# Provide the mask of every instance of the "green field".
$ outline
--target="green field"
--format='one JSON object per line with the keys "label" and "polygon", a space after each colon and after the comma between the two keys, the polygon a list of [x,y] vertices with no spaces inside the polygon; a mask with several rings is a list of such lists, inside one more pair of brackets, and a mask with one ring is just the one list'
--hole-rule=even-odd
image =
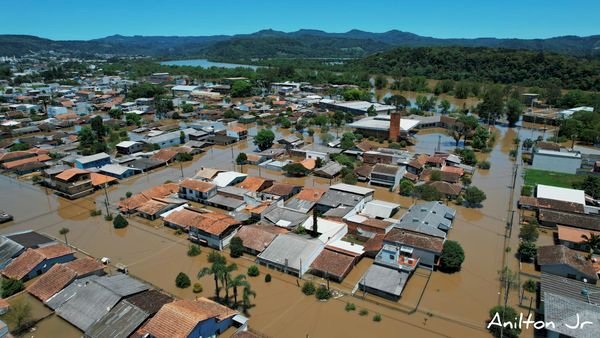
{"label": "green field", "polygon": [[582,182],[585,178],[585,175],[579,175],[562,173],[547,171],[532,169],[526,169],[524,181],[525,181],[525,185],[529,185],[534,186],[538,184],[560,187],[569,188],[573,188],[573,184]]}

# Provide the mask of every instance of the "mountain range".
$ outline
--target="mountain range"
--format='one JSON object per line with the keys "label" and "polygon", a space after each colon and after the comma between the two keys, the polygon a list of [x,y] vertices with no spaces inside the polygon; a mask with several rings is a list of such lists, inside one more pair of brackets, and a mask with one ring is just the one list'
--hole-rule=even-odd
{"label": "mountain range", "polygon": [[20,56],[30,52],[51,51],[86,54],[142,55],[156,57],[204,57],[228,61],[264,58],[345,58],[361,57],[398,47],[450,46],[503,48],[553,52],[585,57],[600,56],[600,35],[582,37],[576,36],[565,36],[542,39],[467,38],[433,38],[396,30],[379,33],[354,30],[343,33],[330,33],[318,30],[303,29],[293,32],[284,32],[267,29],[250,34],[203,36],[128,36],[116,35],[90,40],[53,40],[27,35],[0,35],[0,56]]}

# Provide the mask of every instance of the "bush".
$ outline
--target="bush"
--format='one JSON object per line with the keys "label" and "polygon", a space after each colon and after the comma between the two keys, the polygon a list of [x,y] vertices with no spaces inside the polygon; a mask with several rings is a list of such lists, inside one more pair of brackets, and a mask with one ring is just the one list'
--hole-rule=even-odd
{"label": "bush", "polygon": [[305,281],[301,289],[302,292],[306,295],[311,295],[315,293],[316,289],[316,288],[313,282],[309,281]]}
{"label": "bush", "polygon": [[199,246],[195,244],[191,244],[188,249],[187,254],[188,256],[192,257],[200,255],[201,251],[200,247]]}
{"label": "bush", "polygon": [[186,288],[190,286],[191,285],[191,281],[187,274],[180,272],[177,276],[175,282],[176,286],[179,288]]}
{"label": "bush", "polygon": [[201,284],[199,283],[194,283],[193,288],[193,293],[201,293],[203,290],[203,288]]}
{"label": "bush", "polygon": [[115,229],[120,229],[124,228],[128,226],[128,221],[120,214],[118,214],[115,218],[113,222],[113,225]]}
{"label": "bush", "polygon": [[350,311],[354,311],[356,309],[355,304],[351,303],[347,303],[345,307],[345,311],[350,312]]}
{"label": "bush", "polygon": [[[489,312],[490,320],[496,323],[500,320],[500,323],[513,322],[518,316],[517,312],[511,307],[504,307],[499,305],[493,307]],[[503,328],[498,325],[490,325],[488,330],[496,337],[500,337],[502,329],[503,337],[510,338],[516,338],[520,336],[521,330],[518,326],[512,328],[509,326]]]}
{"label": "bush", "polygon": [[521,196],[532,196],[533,194],[533,186],[527,185],[523,185],[521,191]]}
{"label": "bush", "polygon": [[129,192],[126,192],[125,196],[127,197],[125,198],[130,198],[132,196],[132,192],[128,191]]}
{"label": "bush", "polygon": [[23,282],[19,280],[13,279],[2,279],[2,281],[0,285],[2,290],[1,291],[1,296],[2,298],[6,298],[15,294],[23,290],[24,286]]}
{"label": "bush", "polygon": [[106,216],[105,214],[105,218],[104,216],[105,221],[113,221],[113,217],[112,214],[107,214]]}
{"label": "bush", "polygon": [[270,274],[266,274],[264,280],[266,283],[270,283],[272,278]]}
{"label": "bush", "polygon": [[465,258],[464,251],[460,244],[458,242],[450,240],[444,241],[442,252],[440,258],[440,270],[447,272],[454,272],[459,271],[463,262]]}
{"label": "bush", "polygon": [[378,322],[380,322],[382,318],[380,314],[375,314],[373,317],[373,321]]}
{"label": "bush", "polygon": [[102,211],[100,210],[91,210],[90,212],[90,216],[92,216],[93,217],[102,215]]}
{"label": "bush", "polygon": [[326,300],[330,298],[331,296],[331,294],[327,287],[323,285],[322,285],[317,288],[315,295],[318,300]]}
{"label": "bush", "polygon": [[240,257],[243,255],[244,249],[243,242],[241,238],[237,236],[235,236],[231,239],[230,244],[230,256],[234,258]]}
{"label": "bush", "polygon": [[260,273],[259,270],[258,266],[254,265],[252,265],[248,268],[247,275],[253,277],[259,276]]}
{"label": "bush", "polygon": [[491,167],[491,163],[488,161],[480,161],[477,165],[479,169],[489,170]]}
{"label": "bush", "polygon": [[179,228],[175,230],[175,235],[179,235],[183,234],[183,230]]}
{"label": "bush", "polygon": [[359,315],[362,316],[366,316],[368,314],[368,310],[366,309],[362,309],[359,311]]}

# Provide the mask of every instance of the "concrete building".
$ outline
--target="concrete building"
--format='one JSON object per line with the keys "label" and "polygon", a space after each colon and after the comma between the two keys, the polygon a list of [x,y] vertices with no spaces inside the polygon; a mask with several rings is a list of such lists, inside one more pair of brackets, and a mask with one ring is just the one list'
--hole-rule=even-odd
{"label": "concrete building", "polygon": [[325,245],[318,239],[310,239],[294,234],[281,234],[276,237],[266,249],[258,255],[257,262],[271,268],[295,275],[300,277],[309,270],[311,265],[324,248]]}
{"label": "concrete building", "polygon": [[[399,138],[408,138],[411,131],[419,124],[419,120],[414,120],[403,118],[399,118],[395,113],[392,120],[392,115],[380,115],[367,117],[349,124],[347,125],[366,137],[372,136],[379,139],[387,140],[394,136],[393,140],[397,142],[398,138],[396,135],[398,129],[394,126],[399,122]],[[390,130],[393,121],[394,127]]]}
{"label": "concrete building", "polygon": [[75,167],[81,169],[95,168],[99,168],[103,166],[112,162],[110,155],[103,152],[92,155],[85,156],[75,159]]}
{"label": "concrete building", "polygon": [[116,145],[116,149],[118,153],[128,155],[143,151],[143,146],[144,144],[140,142],[130,141],[122,141]]}
{"label": "concrete building", "polygon": [[536,148],[533,153],[532,168],[534,169],[557,172],[575,174],[581,166],[582,160],[581,153],[577,152],[557,151],[547,150]]}
{"label": "concrete building", "polygon": [[370,184],[381,185],[389,187],[394,191],[398,186],[400,181],[404,175],[407,171],[405,167],[400,167],[395,165],[383,164],[379,163],[374,165],[369,176]]}
{"label": "concrete building", "polygon": [[396,107],[391,105],[386,105],[364,101],[339,101],[328,99],[324,99],[320,101],[320,106],[324,108],[334,110],[341,111],[354,114],[355,115],[367,115],[367,111],[372,107],[376,113],[381,114],[389,114],[397,109]]}
{"label": "concrete building", "polygon": [[591,260],[587,260],[583,253],[572,250],[562,245],[554,245],[550,246],[543,246],[538,248],[537,263],[540,267],[541,271],[552,274],[564,277],[588,282],[592,284],[596,284],[598,277],[597,272]]}

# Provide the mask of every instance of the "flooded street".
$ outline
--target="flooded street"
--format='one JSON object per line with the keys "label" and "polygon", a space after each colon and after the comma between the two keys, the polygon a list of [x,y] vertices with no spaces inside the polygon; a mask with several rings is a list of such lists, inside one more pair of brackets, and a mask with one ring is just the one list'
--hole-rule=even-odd
{"label": "flooded street", "polygon": [[[510,189],[514,162],[508,158],[518,131],[496,126],[498,135],[492,152],[479,155],[493,163],[490,171],[476,171],[472,183],[486,192],[487,198],[481,209],[470,209],[453,205],[459,213],[448,238],[460,242],[465,251],[466,259],[460,272],[452,275],[434,271],[428,281],[429,272],[418,272],[410,281],[400,302],[392,302],[368,295],[365,300],[358,294],[324,302],[303,295],[299,290],[296,278],[260,267],[261,276],[248,279],[258,296],[252,302],[257,305],[249,310],[250,327],[270,337],[320,337],[397,336],[399,332],[408,337],[489,337],[485,325],[489,309],[500,301],[497,273],[505,259],[516,272],[518,261],[504,251]],[[189,243],[184,235],[176,236],[174,231],[161,225],[160,221],[142,222],[138,217],[129,217],[130,227],[117,231],[102,217],[90,217],[90,210],[99,209],[104,211],[104,191],[99,191],[92,195],[73,201],[62,199],[42,188],[0,175],[0,186],[5,195],[16,198],[2,198],[0,207],[14,215],[15,221],[2,226],[0,232],[5,233],[33,229],[57,238],[62,227],[69,227],[68,242],[95,257],[110,257],[113,264],[122,263],[127,265],[131,274],[179,297],[192,299],[196,296],[191,289],[177,289],[174,282],[178,272],[186,272],[195,283],[196,272],[207,265],[208,248],[202,248],[201,256],[187,257]],[[213,147],[181,167],[177,164],[125,180],[107,190],[111,211],[128,191],[136,193],[169,180],[174,181],[181,179],[181,168],[185,177],[191,177],[202,167],[242,170],[234,161],[239,152],[250,152],[255,149],[250,139],[230,147]],[[312,176],[305,178],[287,178],[276,172],[245,164],[243,172],[303,186],[326,188],[333,182]],[[427,131],[417,135],[418,143],[410,150],[432,153],[440,141],[442,151],[454,149],[454,140],[442,132]],[[363,259],[342,284],[332,283],[332,287],[348,293],[371,263],[370,259]],[[39,331],[51,334],[62,331],[65,324],[76,332],[75,328],[54,315],[38,324]],[[382,188],[376,188],[375,198],[399,203],[405,209],[414,201]],[[238,273],[246,273],[254,257],[246,255],[237,259],[227,258],[238,265]],[[214,295],[214,283],[209,275],[200,280],[204,290],[200,295],[210,297]],[[515,252],[518,244],[518,225],[507,245]],[[343,309],[347,301],[356,304],[357,311],[347,312]],[[271,283],[264,283],[264,275],[267,271],[274,277]],[[383,316],[382,322],[373,322],[372,317],[376,312]],[[365,308],[370,312],[366,317],[358,316],[358,310]],[[420,302],[421,291],[426,285],[426,290]]]}

